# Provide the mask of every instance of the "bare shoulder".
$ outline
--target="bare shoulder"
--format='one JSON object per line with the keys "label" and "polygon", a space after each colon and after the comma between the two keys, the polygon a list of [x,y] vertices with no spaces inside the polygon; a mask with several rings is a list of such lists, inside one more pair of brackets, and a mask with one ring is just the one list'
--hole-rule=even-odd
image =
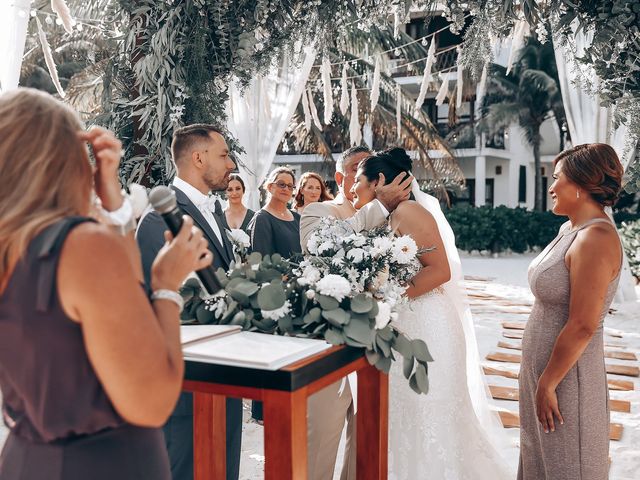
{"label": "bare shoulder", "polygon": [[69,262],[75,265],[81,266],[105,264],[110,264],[127,258],[126,249],[123,237],[115,233],[107,226],[89,221],[78,226],[71,231],[68,236],[63,247],[62,258],[65,263]]}
{"label": "bare shoulder", "polygon": [[407,200],[400,203],[393,213],[391,217],[392,228],[398,228],[403,232],[424,228],[430,228],[435,221],[432,215],[424,207],[414,200]]}
{"label": "bare shoulder", "polygon": [[568,253],[572,261],[578,259],[586,261],[594,267],[598,260],[607,264],[617,271],[621,261],[621,247],[619,238],[615,229],[611,226],[603,224],[594,224],[580,231],[577,235],[575,240]]}

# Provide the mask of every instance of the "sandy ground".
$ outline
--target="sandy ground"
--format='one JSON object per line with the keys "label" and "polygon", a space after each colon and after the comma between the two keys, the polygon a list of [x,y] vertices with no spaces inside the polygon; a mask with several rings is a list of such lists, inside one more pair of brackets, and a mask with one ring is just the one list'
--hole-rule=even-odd
{"label": "sandy ground", "polygon": [[[527,307],[533,300],[527,286],[526,270],[534,255],[514,255],[497,258],[463,255],[463,267],[468,280],[467,285],[470,291],[476,294],[471,301],[480,354],[483,365],[506,370],[517,370],[517,364],[491,362],[484,359],[487,354],[492,352],[513,353],[519,352],[496,347],[499,341],[515,341],[503,338],[502,321],[525,321]],[[611,391],[611,398],[631,401],[631,413],[612,412],[611,421],[622,424],[623,432],[620,441],[612,441],[610,449],[611,462],[610,479],[615,480],[630,480],[638,477],[636,472],[640,469],[640,382],[638,378],[614,375],[610,378],[633,381],[635,389],[631,391]],[[622,346],[624,351],[633,352],[640,357],[640,302],[614,305],[615,312],[607,317],[605,324],[606,341]],[[245,422],[243,428],[243,448],[240,478],[244,480],[262,479],[264,462],[262,427],[249,421],[249,405],[247,401],[245,412]],[[504,429],[510,446],[505,452],[514,470],[518,460],[518,428]],[[503,400],[492,400],[495,409],[517,412],[518,402]],[[493,385],[517,387],[517,380],[490,375],[487,380]],[[607,360],[611,363],[639,366],[639,361]],[[0,425],[0,446],[4,443],[7,433],[6,427]],[[334,479],[338,479],[342,457],[340,453]]]}

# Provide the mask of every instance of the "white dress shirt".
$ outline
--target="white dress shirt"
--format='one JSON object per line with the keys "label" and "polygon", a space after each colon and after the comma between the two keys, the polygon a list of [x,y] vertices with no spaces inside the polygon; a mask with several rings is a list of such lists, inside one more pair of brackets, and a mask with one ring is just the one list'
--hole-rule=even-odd
{"label": "white dress shirt", "polygon": [[188,198],[199,210],[209,224],[221,245],[224,245],[221,230],[214,216],[213,208],[210,208],[211,204],[208,195],[204,194],[190,184],[176,176],[173,181],[173,185],[184,193]]}

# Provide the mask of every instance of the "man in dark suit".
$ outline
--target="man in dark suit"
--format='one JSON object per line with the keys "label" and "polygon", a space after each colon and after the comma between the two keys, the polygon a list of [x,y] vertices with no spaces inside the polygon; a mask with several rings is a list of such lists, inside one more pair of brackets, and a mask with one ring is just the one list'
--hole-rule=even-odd
{"label": "man in dark suit", "polygon": [[[233,257],[232,247],[227,237],[220,216],[215,213],[209,198],[209,191],[226,189],[230,174],[235,168],[235,163],[229,158],[229,151],[220,129],[210,125],[197,124],[178,129],[174,132],[171,149],[177,172],[172,187],[176,195],[177,204],[184,213],[192,217],[195,223],[204,233],[209,242],[209,248],[213,253],[213,267],[228,269]],[[193,403],[191,394],[182,393],[170,419],[163,428],[170,460],[173,480],[193,480]],[[167,228],[163,220],[154,210],[145,215],[139,224],[136,236],[141,252],[145,280],[149,286],[151,266],[158,252],[164,244],[164,232]],[[227,452],[227,480],[237,480],[239,475],[242,420],[242,399],[228,399],[226,432]]]}

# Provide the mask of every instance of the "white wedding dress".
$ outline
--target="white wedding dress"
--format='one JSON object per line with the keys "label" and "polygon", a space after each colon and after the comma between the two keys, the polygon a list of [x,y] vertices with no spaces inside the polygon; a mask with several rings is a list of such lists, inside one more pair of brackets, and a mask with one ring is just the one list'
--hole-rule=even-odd
{"label": "white wedding dress", "polygon": [[495,413],[491,413],[481,374],[473,325],[464,294],[460,289],[462,275],[453,234],[436,200],[414,188],[415,199],[434,216],[445,244],[452,272],[452,281],[407,303],[394,323],[410,337],[425,340],[434,361],[429,363],[429,392],[425,395],[417,395],[410,387],[402,372],[402,362],[394,362],[390,373],[389,428],[389,479],[394,480],[509,480],[516,477],[499,451],[508,443]]}

